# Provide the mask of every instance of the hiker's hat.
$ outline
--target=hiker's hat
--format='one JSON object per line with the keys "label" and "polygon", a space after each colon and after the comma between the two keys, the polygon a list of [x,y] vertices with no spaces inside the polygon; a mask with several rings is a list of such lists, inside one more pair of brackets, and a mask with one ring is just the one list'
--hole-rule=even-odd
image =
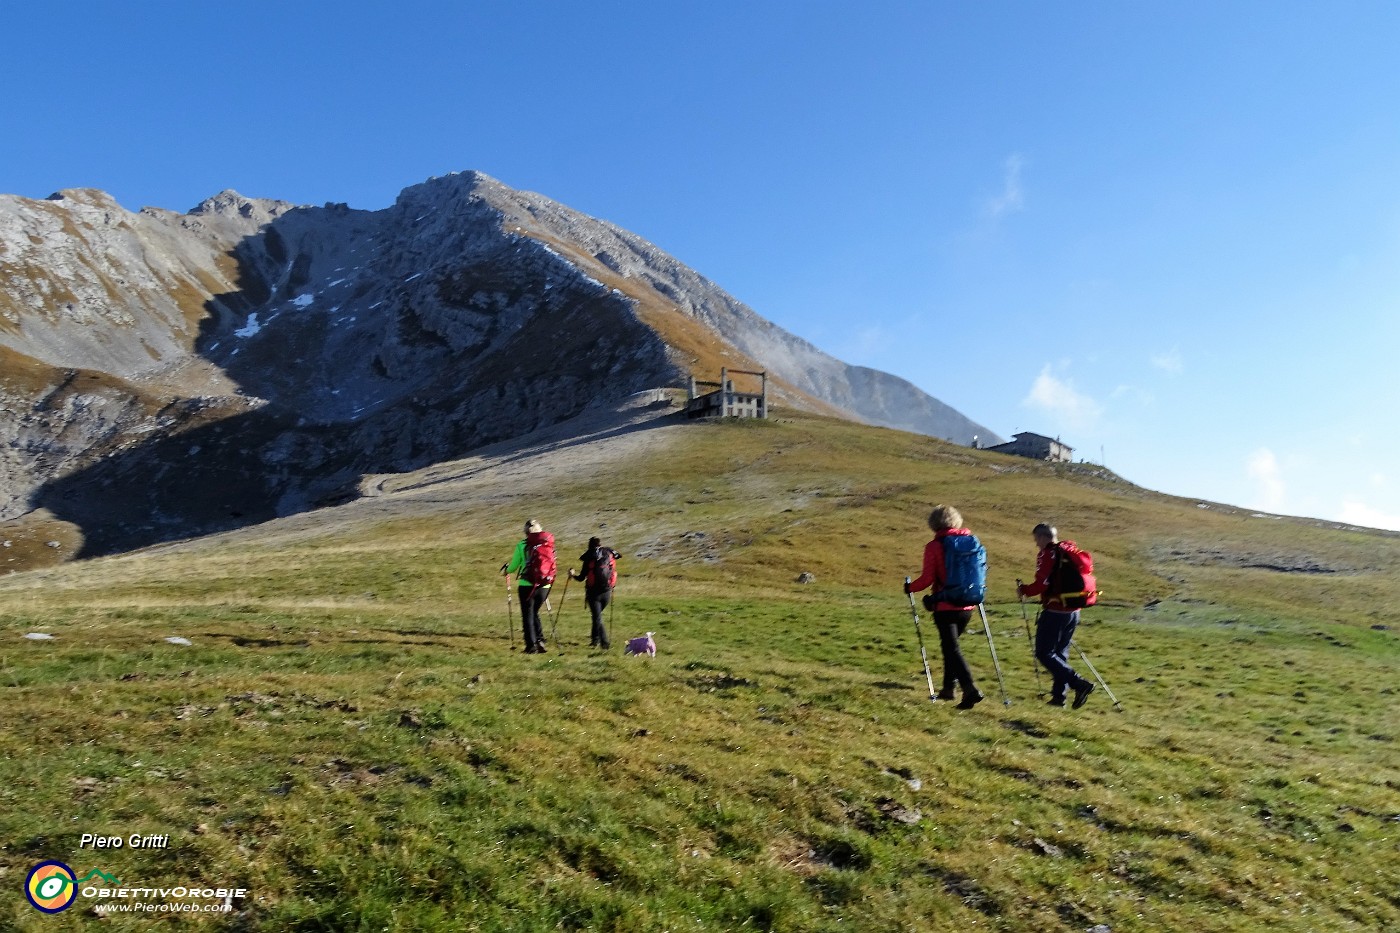
{"label": "hiker's hat", "polygon": [[542,526],[538,520],[532,518],[525,523],[525,534],[541,532],[543,530]]}

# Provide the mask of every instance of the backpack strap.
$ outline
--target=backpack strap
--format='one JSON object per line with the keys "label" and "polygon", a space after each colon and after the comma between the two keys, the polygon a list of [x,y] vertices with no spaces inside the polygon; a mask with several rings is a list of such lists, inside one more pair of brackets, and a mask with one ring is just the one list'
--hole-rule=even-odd
{"label": "backpack strap", "polygon": [[1046,603],[1047,609],[1056,603],[1063,609],[1062,591],[1060,577],[1064,553],[1060,542],[1056,541],[1052,545],[1054,552],[1049,577],[1047,581],[1047,598]]}
{"label": "backpack strap", "polygon": [[[941,577],[939,588],[935,591],[931,585],[928,599],[934,602],[940,601],[940,596],[946,591],[948,580],[948,550],[946,546],[947,535],[940,535],[935,533],[935,542],[939,547],[939,559],[935,565]],[[928,606],[929,611],[933,611],[932,606]]]}

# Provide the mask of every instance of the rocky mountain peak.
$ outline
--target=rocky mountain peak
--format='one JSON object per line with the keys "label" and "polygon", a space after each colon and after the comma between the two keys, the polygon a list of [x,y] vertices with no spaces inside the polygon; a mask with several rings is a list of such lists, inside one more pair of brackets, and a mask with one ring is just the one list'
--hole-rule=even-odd
{"label": "rocky mountain peak", "polygon": [[245,197],[232,189],[226,189],[220,193],[201,202],[188,212],[189,217],[204,217],[211,215],[237,217],[260,223],[266,223],[289,210],[295,206],[287,202],[264,199],[253,199]]}
{"label": "rocky mountain peak", "polygon": [[69,188],[52,193],[45,200],[51,202],[66,202],[70,206],[80,206],[104,209],[112,209],[121,210],[120,206],[112,196],[103,190],[91,188]]}
{"label": "rocky mountain peak", "polygon": [[462,172],[411,185],[389,209],[363,212],[338,203],[313,208],[222,191],[184,215],[149,208],[133,215],[104,193],[75,188],[45,206],[0,196],[0,344],[0,435],[18,454],[0,482],[0,522],[41,508],[81,529],[88,553],[101,553],[300,511],[356,488],[361,474],[411,470],[575,417],[585,409],[618,404],[642,391],[717,377],[720,367],[767,370],[775,405],[797,406],[966,441],[996,435],[893,376],[845,364],[768,322],[685,264],[633,233],[477,172]]}

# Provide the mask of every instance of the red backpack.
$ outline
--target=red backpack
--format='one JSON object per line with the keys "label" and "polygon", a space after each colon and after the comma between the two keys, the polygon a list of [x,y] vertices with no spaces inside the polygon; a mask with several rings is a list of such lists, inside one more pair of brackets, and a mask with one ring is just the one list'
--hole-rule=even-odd
{"label": "red backpack", "polygon": [[521,577],[536,587],[552,585],[556,570],[554,539],[551,533],[544,531],[527,533],[526,540],[525,563]]}
{"label": "red backpack", "polygon": [[1093,572],[1093,559],[1090,553],[1079,548],[1072,542],[1067,541],[1056,544],[1055,562],[1050,575],[1050,599],[1046,602],[1047,607],[1071,610],[1086,608],[1096,604],[1098,595],[1096,579]]}

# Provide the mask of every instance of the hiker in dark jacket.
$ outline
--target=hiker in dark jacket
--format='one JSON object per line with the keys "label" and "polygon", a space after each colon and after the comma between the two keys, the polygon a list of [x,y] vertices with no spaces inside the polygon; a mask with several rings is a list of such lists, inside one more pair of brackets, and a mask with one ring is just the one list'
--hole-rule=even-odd
{"label": "hiker in dark jacket", "polygon": [[547,542],[550,566],[553,562],[553,539],[536,519],[530,519],[525,526],[525,538],[518,542],[511,560],[502,565],[501,572],[507,575],[516,574],[526,654],[541,654],[546,652],[540,614],[549,597],[550,582],[533,582],[527,578],[527,567],[529,563],[529,549]]}
{"label": "hiker in dark jacket", "polygon": [[1039,549],[1034,583],[1018,585],[1018,596],[1039,596],[1043,607],[1036,620],[1035,656],[1052,676],[1053,681],[1050,705],[1065,706],[1067,692],[1071,687],[1074,692],[1073,709],[1081,708],[1094,688],[1094,683],[1079,676],[1068,662],[1068,652],[1080,619],[1079,610],[1067,608],[1059,598],[1054,577],[1062,548],[1072,553],[1079,550],[1072,541],[1059,542],[1057,528],[1043,522],[1033,528],[1033,537]]}
{"label": "hiker in dark jacket", "polygon": [[579,571],[570,570],[570,578],[585,581],[585,599],[592,617],[590,646],[606,650],[610,648],[608,634],[603,622],[603,610],[610,604],[617,577],[616,562],[621,555],[613,549],[604,547],[598,537],[591,537],[586,552],[580,556],[581,567]]}
{"label": "hiker in dark jacket", "polygon": [[930,514],[928,523],[935,536],[925,547],[922,574],[908,585],[906,592],[913,593],[931,586],[931,594],[923,599],[925,607],[931,610],[939,634],[943,664],[943,689],[936,695],[938,700],[953,700],[955,685],[961,686],[962,699],[957,708],[970,709],[983,699],[984,695],[978,690],[960,649],[958,640],[969,624],[975,605],[961,605],[937,599],[937,594],[945,587],[946,565],[942,543],[948,536],[972,534],[963,525],[959,511],[951,506],[939,505]]}

